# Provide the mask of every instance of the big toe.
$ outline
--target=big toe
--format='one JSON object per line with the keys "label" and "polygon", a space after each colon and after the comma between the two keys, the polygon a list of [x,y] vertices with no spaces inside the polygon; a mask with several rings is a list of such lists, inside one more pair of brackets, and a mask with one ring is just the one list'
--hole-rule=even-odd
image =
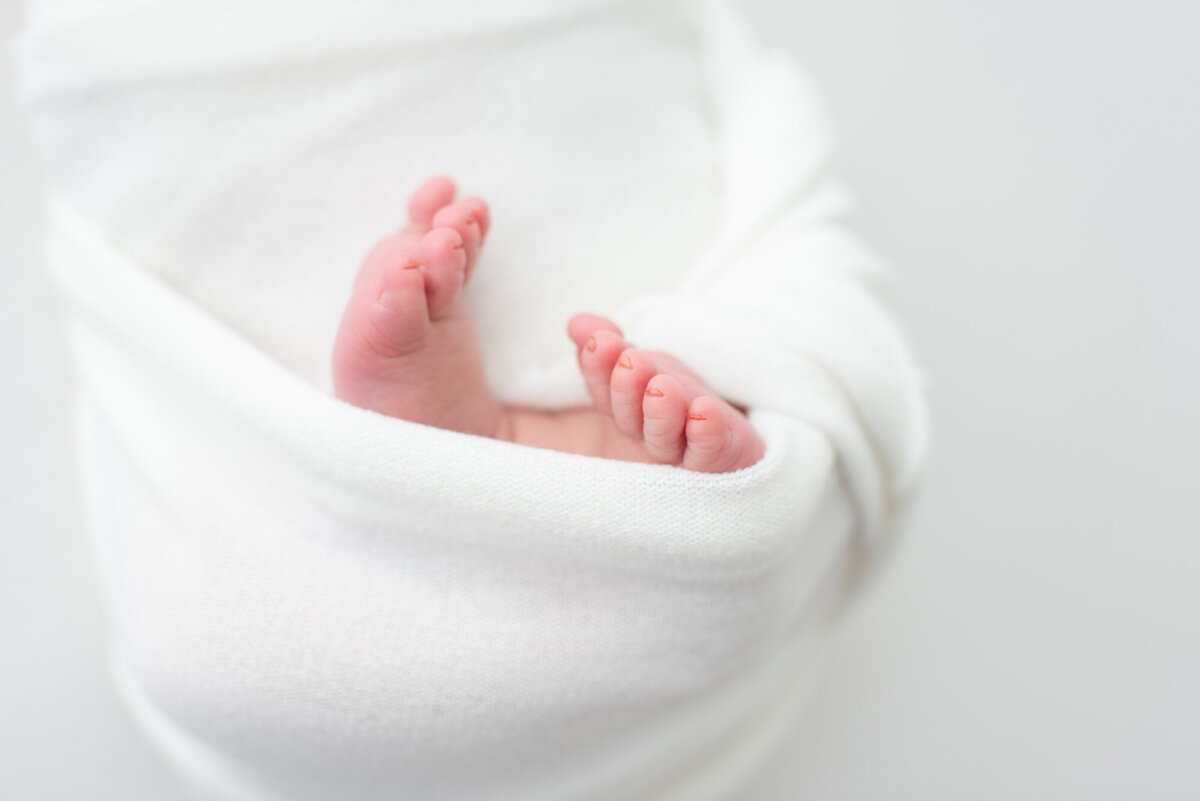
{"label": "big toe", "polygon": [[685,445],[682,462],[684,468],[700,472],[730,472],[753,465],[763,456],[764,445],[745,417],[723,401],[708,395],[700,395],[692,400],[688,408],[685,430]]}
{"label": "big toe", "polygon": [[367,258],[342,318],[334,348],[332,369],[335,391],[339,397],[354,402],[363,383],[373,381],[389,360],[409,353],[423,342],[430,325],[425,278],[417,250],[408,239],[398,236],[380,242]]}

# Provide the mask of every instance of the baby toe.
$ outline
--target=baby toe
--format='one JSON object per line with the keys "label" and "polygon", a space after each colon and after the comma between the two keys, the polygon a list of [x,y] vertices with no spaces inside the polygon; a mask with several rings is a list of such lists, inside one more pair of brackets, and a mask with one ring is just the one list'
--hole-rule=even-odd
{"label": "baby toe", "polygon": [[765,451],[765,445],[746,417],[723,401],[711,396],[702,395],[695,398],[689,405],[685,435],[687,443],[682,464],[685,468],[702,472],[731,472],[751,466],[761,459]]}
{"label": "baby toe", "polygon": [[464,281],[465,255],[462,248],[462,241],[457,231],[450,228],[435,228],[423,237],[420,244],[420,256],[424,267],[425,293],[427,297],[429,316],[435,319],[443,315],[457,297]]}
{"label": "baby toe", "polygon": [[364,261],[342,320],[339,336],[348,333],[352,351],[364,345],[383,353],[406,349],[411,339],[422,337],[428,324],[428,311],[425,298],[425,282],[421,271],[420,240],[407,230],[383,239],[376,243]]}
{"label": "baby toe", "polygon": [[417,263],[409,262],[394,266],[385,272],[384,279],[369,316],[370,326],[364,330],[364,338],[378,346],[376,350],[385,355],[398,355],[408,352],[418,341],[422,340],[429,326],[426,283]]}
{"label": "baby toe", "polygon": [[448,177],[439,175],[429,179],[416,190],[410,198],[408,210],[411,224],[427,229],[432,226],[433,218],[438,211],[452,202],[456,192],[455,184]]}
{"label": "baby toe", "polygon": [[357,285],[344,313],[335,344],[333,358],[333,374],[335,389],[339,397],[354,402],[383,370],[391,359],[407,354],[424,342],[429,325],[423,277],[416,262],[410,260],[391,264],[375,272]]}
{"label": "baby toe", "polygon": [[434,215],[432,225],[436,228],[446,227],[456,230],[462,239],[462,246],[466,254],[466,267],[468,271],[472,269],[477,259],[482,243],[482,236],[481,227],[469,204],[458,201],[443,207]]}
{"label": "baby toe", "polygon": [[573,316],[568,323],[568,335],[575,344],[576,348],[582,350],[595,332],[602,330],[612,332],[623,338],[622,330],[609,319],[602,316],[588,313],[581,313]]}
{"label": "baby toe", "polygon": [[644,447],[649,455],[657,462],[668,464],[678,464],[682,460],[686,444],[684,432],[688,414],[688,396],[679,381],[671,375],[657,374],[648,382],[642,402]]}
{"label": "baby toe", "polygon": [[685,430],[686,446],[683,461],[684,468],[701,472],[722,472],[732,469],[731,451],[734,445],[723,402],[709,396],[698,396],[689,405]]}
{"label": "baby toe", "polygon": [[611,393],[610,389],[611,377],[618,359],[627,345],[620,334],[609,330],[601,329],[595,331],[582,345],[579,352],[579,365],[596,409],[603,414],[611,413]]}
{"label": "baby toe", "polygon": [[649,381],[658,371],[651,356],[642,351],[628,348],[620,354],[612,371],[610,387],[611,412],[618,429],[628,436],[640,439],[643,433],[643,400]]}
{"label": "baby toe", "polygon": [[467,207],[479,226],[481,238],[486,238],[491,223],[490,208],[486,201],[481,197],[472,195],[462,198],[459,202]]}

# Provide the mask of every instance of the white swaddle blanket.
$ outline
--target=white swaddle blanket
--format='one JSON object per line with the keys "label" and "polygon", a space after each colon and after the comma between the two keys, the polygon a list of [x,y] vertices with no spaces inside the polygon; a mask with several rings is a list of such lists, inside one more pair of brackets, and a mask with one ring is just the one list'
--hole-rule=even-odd
{"label": "white swaddle blanket", "polygon": [[[96,553],[112,617],[115,673],[137,719],[206,796],[217,799],[709,800],[732,797],[794,722],[834,609],[888,538],[911,493],[925,448],[925,411],[916,371],[880,297],[884,268],[844,228],[848,199],[828,174],[829,136],[804,79],[787,60],[760,55],[725,7],[682,0],[447,0],[38,0],[19,52],[24,88],[53,188],[48,241],[52,270],[65,295],[80,384],[81,455]],[[508,402],[547,407],[586,402],[564,321],[581,309],[611,314],[638,346],[672,351],[750,415],[769,446],[760,464],[719,476],[542,451],[390,419],[331,399],[327,379],[331,339],[363,252],[399,221],[409,190],[438,170],[492,203],[494,230],[466,297],[477,319],[494,392]]]}

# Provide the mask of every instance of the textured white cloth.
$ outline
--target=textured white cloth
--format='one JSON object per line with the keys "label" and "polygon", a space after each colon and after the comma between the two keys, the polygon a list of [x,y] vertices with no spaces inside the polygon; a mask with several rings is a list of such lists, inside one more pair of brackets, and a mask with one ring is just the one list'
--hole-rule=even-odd
{"label": "textured white cloth", "polygon": [[[132,710],[163,749],[211,799],[710,800],[733,797],[791,724],[815,670],[831,614],[888,537],[911,494],[925,448],[925,411],[917,373],[880,297],[884,268],[846,230],[847,197],[827,175],[830,138],[803,77],[787,60],[760,55],[725,7],[679,0],[523,0],[511,3],[362,0],[39,0],[20,50],[24,89],[51,176],[49,260],[65,296],[80,382],[81,455],[96,551],[113,622],[115,670]],[[331,341],[362,252],[400,219],[408,191],[437,170],[491,201],[495,228],[469,291],[495,392],[507,401],[550,407],[586,399],[562,326],[573,311],[611,313],[638,345],[674,352],[750,415],[769,446],[759,465],[718,476],[541,451],[389,419],[331,399],[327,379]]]}

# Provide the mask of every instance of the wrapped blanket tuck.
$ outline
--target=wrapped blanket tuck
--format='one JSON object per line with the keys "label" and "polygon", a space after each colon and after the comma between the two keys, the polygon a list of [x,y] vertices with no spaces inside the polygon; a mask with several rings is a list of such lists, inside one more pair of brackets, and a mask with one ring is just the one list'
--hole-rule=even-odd
{"label": "wrapped blanket tuck", "polygon": [[[18,50],[22,88],[49,174],[48,261],[65,300],[78,381],[79,452],[94,550],[111,620],[113,673],[133,716],[203,798],[249,800],[692,801],[735,798],[796,723],[832,621],[894,538],[923,461],[927,422],[920,376],[886,305],[887,268],[847,230],[848,195],[829,173],[831,137],[805,76],[787,59],[762,53],[724,5],[678,0],[345,0],[35,0]],[[329,392],[329,349],[358,264],[374,239],[399,225],[407,193],[431,172],[445,172],[493,204],[494,232],[466,296],[479,328],[492,389],[504,402],[550,408],[587,402],[564,325],[571,312],[609,313],[635,344],[676,354],[730,401],[743,406],[768,445],[764,459],[743,471],[714,475],[544,451],[395,420],[336,401]]]}

